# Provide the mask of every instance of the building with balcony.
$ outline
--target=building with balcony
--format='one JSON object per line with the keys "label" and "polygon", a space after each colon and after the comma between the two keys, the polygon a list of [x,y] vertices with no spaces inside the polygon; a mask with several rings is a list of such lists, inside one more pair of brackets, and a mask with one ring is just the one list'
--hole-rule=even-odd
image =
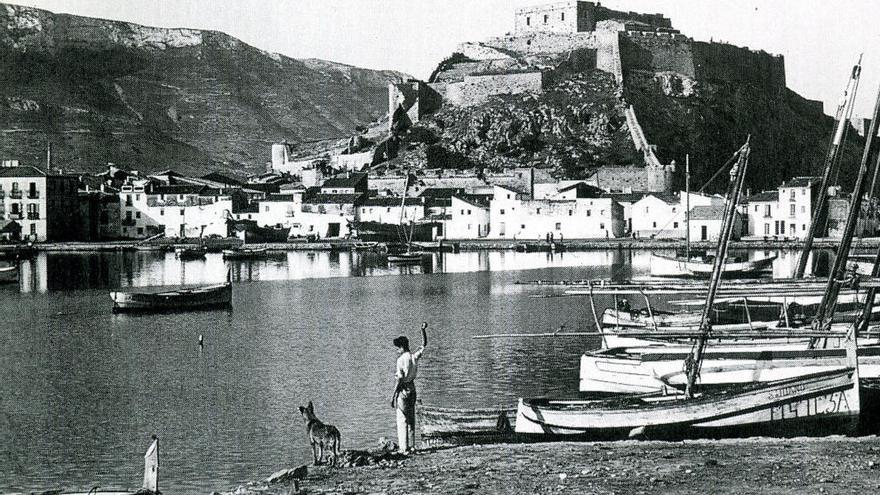
{"label": "building with balcony", "polygon": [[21,238],[39,242],[76,240],[78,233],[79,212],[78,187],[78,178],[70,176],[48,174],[35,167],[27,166],[0,167],[0,221],[14,221],[21,226]]}

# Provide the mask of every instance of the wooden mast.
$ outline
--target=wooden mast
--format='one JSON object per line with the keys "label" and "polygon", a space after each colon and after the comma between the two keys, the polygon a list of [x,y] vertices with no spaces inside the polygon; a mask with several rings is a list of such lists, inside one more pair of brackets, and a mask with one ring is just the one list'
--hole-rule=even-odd
{"label": "wooden mast", "polygon": [[849,122],[847,108],[852,108],[858,88],[861,71],[861,62],[862,56],[860,55],[858,63],[853,67],[850,80],[846,88],[843,99],[838,108],[836,115],[837,126],[828,150],[824,164],[823,176],[812,215],[811,224],[804,242],[804,246],[802,251],[793,278],[803,278],[810,253],[812,249],[814,239],[820,229],[821,221],[825,212],[828,194],[828,189],[833,166],[841,145],[845,129]]}
{"label": "wooden mast", "polygon": [[699,336],[696,341],[686,364],[688,380],[685,392],[687,398],[693,397],[695,384],[699,373],[703,354],[708,336],[711,330],[710,317],[714,300],[720,281],[727,255],[729,243],[733,228],[735,215],[740,193],[743,185],[750,152],[749,139],[737,152],[738,158],[730,173],[730,184],[728,190],[725,212],[713,266],[713,271],[710,279],[708,292],[701,319]]}
{"label": "wooden mast", "polygon": [[[829,272],[825,295],[820,304],[815,317],[814,323],[821,331],[830,329],[831,322],[842,280],[845,275],[846,263],[860,212],[862,200],[866,189],[866,178],[876,139],[877,129],[877,120],[880,116],[880,87],[878,93],[863,153],[855,187],[851,199],[846,223],[841,241],[836,254],[833,267]],[[815,347],[815,341],[812,341],[810,347]]]}
{"label": "wooden mast", "polygon": [[686,239],[686,257],[689,262],[690,258],[690,227],[689,223],[690,209],[689,205],[690,205],[689,199],[690,195],[690,186],[689,188],[690,180],[689,155],[690,154],[686,154],[686,208],[685,217]]}

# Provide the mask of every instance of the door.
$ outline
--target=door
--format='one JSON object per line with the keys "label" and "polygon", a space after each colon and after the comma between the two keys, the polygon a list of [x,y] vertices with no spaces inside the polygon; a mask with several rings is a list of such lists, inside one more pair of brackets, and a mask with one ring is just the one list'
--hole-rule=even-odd
{"label": "door", "polygon": [[790,224],[790,234],[793,238],[796,234],[796,225],[794,224]]}
{"label": "door", "polygon": [[338,237],[339,237],[340,233],[340,223],[329,223],[328,226],[327,237],[333,238]]}
{"label": "door", "polygon": [[701,226],[701,240],[707,240],[708,238],[707,226],[706,225],[702,225],[704,226]]}
{"label": "door", "polygon": [[180,224],[179,231],[179,238],[185,238],[185,224]]}
{"label": "door", "polygon": [[499,225],[499,235],[500,237],[504,237],[505,235],[505,223],[503,222],[502,221]]}

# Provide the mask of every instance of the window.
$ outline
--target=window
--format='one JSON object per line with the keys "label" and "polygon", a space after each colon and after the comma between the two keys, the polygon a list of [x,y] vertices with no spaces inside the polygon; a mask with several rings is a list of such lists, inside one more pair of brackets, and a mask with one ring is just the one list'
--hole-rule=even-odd
{"label": "window", "polygon": [[[132,197],[129,193],[127,196],[126,194],[126,200],[125,205],[128,206],[132,206]],[[14,183],[13,185],[15,185]]]}
{"label": "window", "polygon": [[269,212],[270,208],[268,205],[265,205],[264,208],[264,212]]}
{"label": "window", "polygon": [[461,215],[464,215],[465,210],[463,209],[461,209],[460,212]]}
{"label": "window", "polygon": [[537,208],[536,210],[536,214],[540,215],[541,213],[541,208]]}
{"label": "window", "polygon": [[674,222],[673,224],[673,228],[677,229],[679,227],[679,223],[678,222]]}
{"label": "window", "polygon": [[759,205],[755,205],[754,210],[756,212],[760,211],[759,210]]}
{"label": "window", "polygon": [[471,224],[467,224],[467,230],[471,230]]}
{"label": "window", "polygon": [[160,216],[164,216],[164,209],[160,209]]}
{"label": "window", "polygon": [[561,230],[561,223],[558,223],[558,221],[555,225],[555,230]]}
{"label": "window", "polygon": [[568,215],[571,216],[573,215],[573,210],[569,209],[568,211]]}
{"label": "window", "polygon": [[605,225],[604,223],[600,223],[600,230],[605,230]]}
{"label": "window", "polygon": [[387,207],[386,210],[386,212],[390,212],[391,208],[389,207]]}
{"label": "window", "polygon": [[806,208],[805,206],[801,206],[801,212],[804,213],[806,212]]}
{"label": "window", "polygon": [[657,223],[655,222],[652,223],[653,227],[654,228],[658,227],[657,226]]}
{"label": "window", "polygon": [[467,215],[471,215],[471,211],[473,210],[469,209],[467,211]]}
{"label": "window", "polygon": [[132,219],[132,212],[130,211],[126,211],[126,219],[127,221],[131,221]]}
{"label": "window", "polygon": [[137,233],[138,235],[142,235],[144,230],[142,227],[138,227],[137,229]]}
{"label": "window", "polygon": [[543,19],[545,24],[547,23],[549,19],[549,15],[544,14]]}
{"label": "window", "polygon": [[604,216],[605,214],[605,210],[603,209],[599,212],[601,213],[599,214]]}
{"label": "window", "polygon": [[30,220],[38,220],[39,218],[39,212],[38,205],[36,204],[28,204],[27,207],[27,218]]}
{"label": "window", "polygon": [[185,197],[185,196],[181,194],[182,195],[178,195],[178,200],[180,201],[184,201]]}
{"label": "window", "polygon": [[795,204],[791,204],[790,207],[790,216],[795,216],[796,210],[796,206]]}
{"label": "window", "polygon": [[529,26],[530,26],[530,17],[526,17],[526,25]]}
{"label": "window", "polygon": [[765,235],[769,235],[770,233],[770,225],[768,224],[764,224],[764,233]]}
{"label": "window", "polygon": [[138,219],[142,218],[141,217],[141,213],[139,210],[137,213],[136,211],[135,217]]}
{"label": "window", "polygon": [[645,208],[645,212],[646,214],[649,213],[649,207],[646,206]]}
{"label": "window", "polygon": [[526,225],[525,227],[525,224],[521,224],[521,229],[525,229]]}
{"label": "window", "polygon": [[180,211],[180,215],[183,216],[185,215],[185,209],[181,208]]}
{"label": "window", "polygon": [[36,230],[37,225],[35,223],[31,223],[30,226],[30,233],[32,236],[36,236],[37,232],[37,228]]}
{"label": "window", "polygon": [[804,224],[802,224],[802,231],[805,231],[806,229],[806,225]]}
{"label": "window", "polygon": [[563,13],[565,12],[561,13],[561,17],[560,19],[561,21],[565,21],[565,13]]}
{"label": "window", "polygon": [[511,199],[511,195],[509,194],[507,194],[507,199]]}
{"label": "window", "polygon": [[140,200],[140,195],[138,194],[135,195],[135,200],[138,201]]}
{"label": "window", "polygon": [[505,210],[504,209],[500,209],[500,214],[503,215],[505,214]]}
{"label": "window", "polygon": [[771,205],[769,204],[767,205],[765,205],[765,217],[770,217],[771,215]]}
{"label": "window", "polygon": [[591,216],[591,210],[587,209],[589,210],[586,210],[586,216],[589,217]]}
{"label": "window", "polygon": [[797,190],[793,189],[790,192],[790,198],[793,202],[796,198],[796,191]]}
{"label": "window", "polygon": [[11,213],[16,215],[20,213],[20,204],[18,203],[12,203],[11,206]]}
{"label": "window", "polygon": [[672,213],[675,213],[677,211],[675,207],[672,207]]}

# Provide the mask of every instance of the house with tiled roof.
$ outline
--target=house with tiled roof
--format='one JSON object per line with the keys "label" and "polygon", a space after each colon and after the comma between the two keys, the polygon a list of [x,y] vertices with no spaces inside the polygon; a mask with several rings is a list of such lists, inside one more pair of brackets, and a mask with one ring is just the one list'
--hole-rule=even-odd
{"label": "house with tiled roof", "polygon": [[[689,221],[690,239],[693,241],[717,241],[719,237],[725,214],[725,204],[717,204],[702,206],[696,206],[691,209]],[[734,224],[732,232],[732,239],[739,239],[742,231],[742,215],[739,210],[734,213]]]}
{"label": "house with tiled roof", "polygon": [[[745,236],[761,238],[768,237],[775,238],[804,239],[810,226],[820,183],[820,179],[816,177],[795,177],[785,181],[774,191],[764,191],[746,198],[744,210],[747,216],[745,223]],[[825,234],[819,233],[820,238]]]}

